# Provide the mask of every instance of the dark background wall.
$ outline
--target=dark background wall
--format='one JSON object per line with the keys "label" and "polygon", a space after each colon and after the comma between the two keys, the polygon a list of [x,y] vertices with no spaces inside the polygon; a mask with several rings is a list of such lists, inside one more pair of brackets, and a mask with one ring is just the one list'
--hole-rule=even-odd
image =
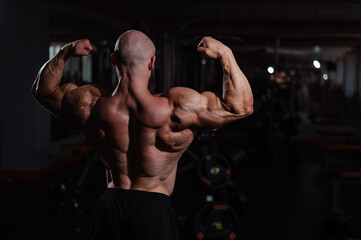
{"label": "dark background wall", "polygon": [[2,74],[1,85],[1,169],[8,170],[39,170],[48,165],[47,152],[49,151],[50,143],[49,139],[50,126],[49,115],[35,103],[33,98],[30,93],[32,83],[41,65],[45,62],[48,57],[49,35],[49,21],[48,4],[35,2],[1,1],[1,26],[2,38],[1,43],[2,47],[1,70]]}
{"label": "dark background wall", "polygon": [[[19,1],[1,0],[0,5],[1,54],[0,107],[0,224],[0,239],[19,239],[23,237],[83,239],[100,195],[105,187],[104,170],[98,155],[84,145],[83,138],[73,126],[54,117],[39,105],[31,95],[31,86],[40,68],[49,58],[49,47],[55,49],[65,43],[82,38],[88,38],[96,49],[92,57],[68,61],[62,81],[72,81],[78,84],[95,83],[114,88],[115,75],[109,60],[116,38],[123,32],[130,29],[142,30],[153,40],[157,48],[155,80],[150,86],[151,92],[162,92],[174,86],[188,86],[201,92],[206,90],[221,91],[222,68],[217,61],[206,59],[195,51],[202,36],[210,35],[229,45],[251,85],[255,101],[253,115],[230,126],[213,132],[209,139],[200,133],[179,163],[177,181],[172,199],[178,218],[182,239],[197,239],[201,222],[196,215],[202,207],[218,201],[235,209],[235,217],[228,226],[223,220],[229,219],[230,213],[218,212],[208,228],[229,238],[231,232],[236,230],[238,239],[342,239],[346,236],[360,239],[360,143],[361,37],[361,4],[356,1],[259,0],[255,1],[155,1]],[[217,179],[228,183],[220,188],[212,188],[203,182],[200,173],[209,174],[202,167],[202,155],[209,153],[221,155],[213,169],[231,168],[230,179]],[[314,68],[313,60],[321,62],[321,69]],[[273,74],[266,71],[271,66],[276,70]],[[206,211],[205,219],[211,215]]]}

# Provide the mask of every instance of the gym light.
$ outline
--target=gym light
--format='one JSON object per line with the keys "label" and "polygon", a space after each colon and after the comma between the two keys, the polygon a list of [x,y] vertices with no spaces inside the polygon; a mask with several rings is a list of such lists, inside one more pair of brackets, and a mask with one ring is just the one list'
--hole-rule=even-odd
{"label": "gym light", "polygon": [[328,80],[328,76],[325,72],[325,74],[323,74],[323,78],[324,80]]}
{"label": "gym light", "polygon": [[270,65],[267,69],[268,73],[273,74],[274,72],[274,68],[271,66]]}
{"label": "gym light", "polygon": [[321,65],[319,61],[318,60],[314,60],[313,63],[314,67],[318,69],[322,66]]}
{"label": "gym light", "polygon": [[320,53],[321,51],[321,47],[317,45],[315,47],[314,45],[313,51],[316,53]]}

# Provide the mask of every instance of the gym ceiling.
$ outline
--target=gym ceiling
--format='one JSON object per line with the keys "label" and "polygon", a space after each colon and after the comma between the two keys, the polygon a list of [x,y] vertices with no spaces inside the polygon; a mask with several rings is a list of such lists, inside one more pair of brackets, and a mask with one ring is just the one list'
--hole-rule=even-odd
{"label": "gym ceiling", "polygon": [[132,28],[139,28],[151,35],[162,34],[167,34],[180,42],[192,41],[206,35],[232,40],[239,45],[247,46],[247,49],[261,48],[272,51],[278,43],[279,51],[286,53],[304,55],[317,51],[317,47],[322,48],[322,58],[333,60],[353,48],[361,46],[361,3],[357,1],[347,1],[277,0],[227,0],[207,1],[199,0],[167,1],[142,1],[138,0],[126,1],[112,1],[108,0],[100,1],[63,1],[49,1],[50,13],[50,28],[52,41],[67,41],[82,37],[100,40],[105,39],[115,39],[122,31]]}

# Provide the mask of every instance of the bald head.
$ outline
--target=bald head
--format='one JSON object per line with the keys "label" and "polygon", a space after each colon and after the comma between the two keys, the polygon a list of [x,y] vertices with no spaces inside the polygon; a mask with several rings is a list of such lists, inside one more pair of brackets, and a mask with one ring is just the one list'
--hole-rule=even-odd
{"label": "bald head", "polygon": [[124,64],[132,68],[136,67],[140,67],[149,62],[151,58],[155,55],[155,47],[151,39],[143,33],[139,31],[135,30],[129,30],[118,37],[115,47],[114,51],[115,55],[115,61],[116,65]]}

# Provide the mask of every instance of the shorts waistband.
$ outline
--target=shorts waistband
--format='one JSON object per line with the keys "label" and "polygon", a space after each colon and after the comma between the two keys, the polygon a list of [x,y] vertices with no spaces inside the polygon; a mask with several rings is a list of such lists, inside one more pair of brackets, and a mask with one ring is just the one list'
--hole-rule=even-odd
{"label": "shorts waistband", "polygon": [[160,200],[170,201],[170,197],[167,195],[162,193],[152,192],[137,190],[130,190],[118,188],[106,188],[104,194],[108,194],[113,195],[119,197],[135,199]]}

